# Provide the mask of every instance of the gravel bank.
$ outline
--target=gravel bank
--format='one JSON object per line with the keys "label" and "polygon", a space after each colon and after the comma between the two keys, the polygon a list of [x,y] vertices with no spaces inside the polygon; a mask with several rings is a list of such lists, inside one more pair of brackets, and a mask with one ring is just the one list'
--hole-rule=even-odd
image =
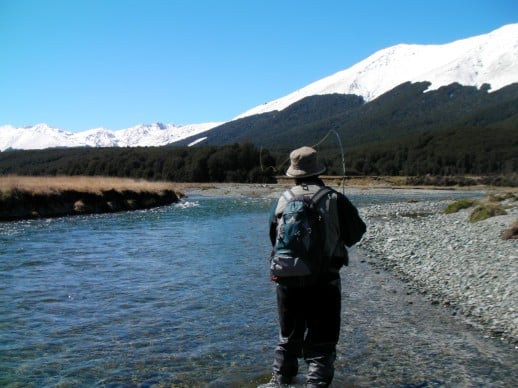
{"label": "gravel bank", "polygon": [[507,214],[472,223],[467,220],[472,208],[446,215],[444,210],[450,201],[432,202],[425,201],[414,203],[396,203],[389,205],[373,205],[360,210],[362,216],[368,225],[368,231],[359,245],[369,252],[370,261],[395,273],[409,282],[411,286],[428,295],[432,303],[453,307],[455,313],[459,313],[471,323],[513,343],[518,343],[518,239],[502,240],[501,235],[518,217],[518,202],[506,202]]}

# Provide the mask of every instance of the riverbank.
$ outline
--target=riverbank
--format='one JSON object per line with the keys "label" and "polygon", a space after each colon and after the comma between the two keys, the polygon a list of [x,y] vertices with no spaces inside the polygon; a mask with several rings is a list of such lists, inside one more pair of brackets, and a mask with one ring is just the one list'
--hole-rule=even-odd
{"label": "riverbank", "polygon": [[[422,185],[413,185],[405,184],[403,180],[396,177],[349,177],[345,182],[345,189],[346,193],[358,193],[365,192],[369,190],[393,192],[393,190],[434,190],[451,191],[449,190],[462,191],[513,192],[518,193],[518,187],[506,187],[481,185],[463,186],[444,186]],[[180,183],[176,184],[179,189],[187,195],[218,196],[225,196],[230,195],[260,197],[258,196],[274,197],[280,195],[282,191],[292,186],[294,183],[293,179],[281,179],[279,183],[253,184],[221,183]],[[331,186],[339,191],[343,190],[342,182],[339,177],[322,177],[325,184]]]}
{"label": "riverbank", "polygon": [[410,286],[427,295],[432,304],[440,304],[452,309],[454,314],[461,314],[470,323],[512,343],[518,343],[518,277],[518,238],[502,239],[503,235],[518,219],[518,202],[516,196],[500,203],[507,213],[476,222],[468,221],[473,208],[465,209],[446,215],[444,211],[449,202],[394,203],[390,205],[373,205],[360,210],[362,216],[368,225],[368,231],[358,246],[370,252],[368,261],[389,270],[408,282]]}
{"label": "riverbank", "polygon": [[[66,216],[70,215],[103,213],[143,209],[171,204],[176,202],[185,195],[224,196],[232,195],[256,197],[275,197],[294,183],[291,179],[282,181],[277,184],[196,183],[155,182],[125,178],[74,176],[54,176],[50,177],[28,176],[0,176],[0,221]],[[347,190],[393,189],[440,189],[485,190],[486,186],[454,187],[408,186],[399,177],[349,177],[346,183]],[[340,177],[324,177],[325,183],[338,189],[342,183]]]}
{"label": "riverbank", "polygon": [[[472,223],[467,220],[472,209],[465,209],[453,214],[443,214],[448,202],[400,202],[390,205],[373,205],[361,209],[361,214],[368,226],[368,231],[359,245],[370,253],[369,260],[372,264],[384,267],[407,281],[410,286],[429,296],[431,303],[444,305],[466,318],[469,322],[511,342],[518,343],[518,286],[517,279],[518,239],[503,240],[502,235],[518,218],[518,208],[516,200],[504,202],[507,214]],[[174,203],[184,195],[269,197],[276,198],[287,186],[280,184],[178,184],[95,177],[67,177],[61,181],[57,178],[29,177],[3,177],[0,181],[0,220],[8,220],[142,209]],[[371,190],[401,190],[390,187],[376,187],[361,185],[355,187],[347,186],[346,194],[359,193]]]}
{"label": "riverbank", "polygon": [[63,216],[83,214],[91,214],[143,209],[166,205],[177,202],[183,195],[171,182],[156,182],[119,178],[91,177],[34,177],[6,176],[0,178],[0,221]]}

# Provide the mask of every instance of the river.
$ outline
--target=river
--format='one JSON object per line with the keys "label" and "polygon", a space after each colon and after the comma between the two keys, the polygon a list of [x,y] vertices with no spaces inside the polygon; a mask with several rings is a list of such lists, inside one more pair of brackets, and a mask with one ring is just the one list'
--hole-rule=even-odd
{"label": "river", "polygon": [[[134,386],[225,387],[253,387],[268,381],[277,333],[276,311],[273,285],[269,282],[267,257],[270,248],[266,229],[272,198],[192,196],[180,204],[143,211],[0,223],[0,385],[10,387]],[[391,275],[369,264],[360,250],[353,249],[350,266],[343,270],[343,328],[339,346],[334,387],[351,386],[517,386],[516,352],[509,344],[487,337],[441,307],[432,305]],[[373,193],[349,197],[357,206],[409,199]],[[457,191],[413,194],[412,199],[461,196]]]}

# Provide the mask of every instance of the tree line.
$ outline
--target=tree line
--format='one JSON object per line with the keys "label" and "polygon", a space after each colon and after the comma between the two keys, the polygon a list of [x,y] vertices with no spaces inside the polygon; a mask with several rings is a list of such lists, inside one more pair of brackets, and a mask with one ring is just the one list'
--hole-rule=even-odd
{"label": "tree line", "polygon": [[270,169],[261,169],[261,159],[268,165],[274,165],[275,161],[268,151],[263,152],[250,143],[219,146],[194,147],[146,147],[124,148],[75,148],[17,151],[6,151],[0,154],[0,174],[5,175],[11,174],[41,176],[68,175],[104,176],[127,177],[140,179],[184,182],[232,182],[245,183],[274,181],[274,172]]}
{"label": "tree line", "polygon": [[[11,174],[41,176],[65,175],[108,176],[180,182],[216,182],[261,183],[274,182],[277,175],[283,175],[289,164],[289,151],[274,151],[256,147],[253,143],[246,143],[221,146],[109,148],[74,148],[16,151],[5,151],[0,153],[0,175]],[[491,182],[517,186],[518,157],[516,140],[512,140],[511,133],[495,130],[490,133],[477,135],[461,132],[422,134],[395,142],[387,142],[374,145],[345,149],[345,175],[386,176],[453,176],[480,175],[493,177]],[[340,149],[319,148],[320,156],[328,167],[327,175],[344,175]],[[470,136],[480,140],[470,142]],[[508,146],[502,146],[506,138]]]}

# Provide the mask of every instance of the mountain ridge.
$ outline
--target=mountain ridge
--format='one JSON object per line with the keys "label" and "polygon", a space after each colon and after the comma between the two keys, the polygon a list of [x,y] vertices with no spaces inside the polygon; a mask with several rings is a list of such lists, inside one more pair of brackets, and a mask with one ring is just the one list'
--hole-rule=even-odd
{"label": "mountain ridge", "polygon": [[[346,148],[392,140],[414,134],[447,129],[460,129],[471,125],[477,127],[493,125],[509,126],[504,122],[514,116],[518,118],[518,83],[509,85],[489,94],[487,85],[481,88],[452,84],[424,93],[429,86],[428,82],[414,83],[407,82],[369,102],[363,103],[362,97],[341,94],[309,96],[281,111],[268,112],[231,121],[200,135],[205,138],[203,144],[212,145],[222,145],[231,143],[252,142],[258,146],[274,150],[287,150],[303,144],[319,144],[324,147],[319,141],[332,129],[340,135]],[[186,145],[196,140],[197,136],[192,136],[175,144]],[[319,115],[320,111],[333,112],[329,105],[338,106],[335,112],[327,115]]]}
{"label": "mountain ridge", "polygon": [[[15,149],[35,149],[59,147],[119,147],[158,146],[170,144],[210,143],[212,138],[222,136],[221,128],[259,121],[267,123],[288,116],[293,120],[293,110],[305,106],[299,102],[309,97],[339,94],[343,96],[354,95],[357,100],[361,98],[366,106],[388,93],[396,91],[404,85],[422,85],[422,81],[428,83],[428,87],[422,90],[420,94],[428,94],[450,85],[457,84],[486,92],[494,93],[511,84],[518,82],[518,23],[506,25],[487,34],[471,37],[440,45],[399,44],[378,51],[357,64],[308,85],[276,100],[251,108],[226,123],[204,123],[181,126],[161,123],[143,124],[122,130],[112,131],[100,127],[81,132],[73,133],[41,124],[30,127],[16,128],[10,125],[0,126],[0,150]],[[320,109],[333,109],[330,105],[315,101]],[[314,127],[315,123],[303,123],[294,119],[297,125]],[[329,122],[332,118],[321,113],[319,120]],[[228,141],[232,142],[241,136],[228,136]],[[294,130],[286,122],[284,126],[290,129],[290,137]],[[290,115],[284,111],[289,107],[293,108]]]}
{"label": "mountain ridge", "polygon": [[346,94],[353,94],[361,96],[368,102],[399,85],[405,82],[431,82],[430,90],[456,82],[469,86],[480,86],[487,83],[492,84],[492,90],[497,90],[506,85],[518,81],[518,23],[505,25],[489,33],[458,40],[447,44],[437,45],[399,44],[378,51],[365,59],[346,69],[312,83],[279,99],[255,107],[237,116],[239,118],[275,110],[282,110],[301,98],[311,95],[335,93]]}
{"label": "mountain ridge", "polygon": [[126,147],[149,146],[160,146],[170,144],[191,135],[206,131],[221,124],[220,122],[214,122],[184,125],[163,124],[159,122],[149,124],[141,124],[125,129],[113,131],[102,128],[96,128],[75,133],[65,131],[42,123],[32,126],[17,128],[10,125],[0,126],[0,151],[11,149],[41,149],[59,147]]}

